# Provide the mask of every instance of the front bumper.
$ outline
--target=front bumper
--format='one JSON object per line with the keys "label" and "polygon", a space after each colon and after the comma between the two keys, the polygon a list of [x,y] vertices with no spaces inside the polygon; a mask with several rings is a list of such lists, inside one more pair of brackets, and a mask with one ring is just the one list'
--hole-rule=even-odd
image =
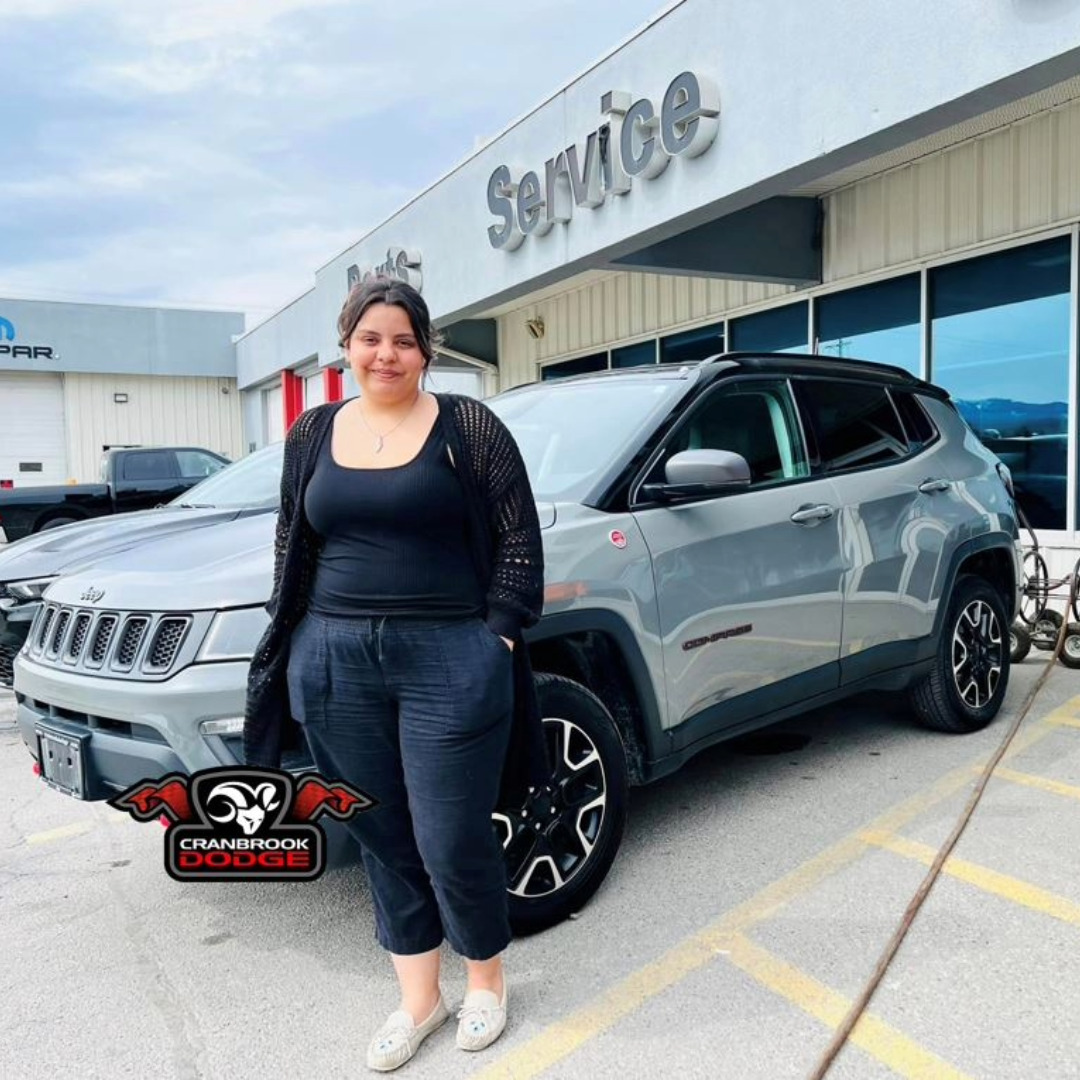
{"label": "front bumper", "polygon": [[[242,763],[242,736],[205,735],[199,728],[203,721],[243,717],[246,695],[247,663],[194,664],[163,683],[89,677],[43,666],[20,655],[15,662],[17,721],[23,741],[35,759],[39,750],[34,724],[45,720],[72,733],[77,731],[91,735],[85,751],[89,798],[105,799],[144,779],[157,779],[173,771],[186,774],[201,769]],[[300,753],[283,762],[283,767],[296,771],[311,767],[310,759]]]}

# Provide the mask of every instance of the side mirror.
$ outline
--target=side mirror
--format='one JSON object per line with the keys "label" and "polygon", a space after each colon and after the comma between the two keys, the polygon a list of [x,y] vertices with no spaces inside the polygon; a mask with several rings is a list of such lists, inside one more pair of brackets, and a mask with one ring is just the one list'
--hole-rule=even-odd
{"label": "side mirror", "polygon": [[750,466],[740,454],[724,450],[687,450],[674,455],[665,465],[665,482],[646,484],[641,489],[642,496],[650,500],[667,503],[722,494],[748,487],[751,481]]}

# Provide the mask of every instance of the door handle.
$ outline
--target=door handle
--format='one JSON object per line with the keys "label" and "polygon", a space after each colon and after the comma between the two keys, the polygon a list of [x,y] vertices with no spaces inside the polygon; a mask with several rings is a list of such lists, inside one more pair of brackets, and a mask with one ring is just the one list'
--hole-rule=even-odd
{"label": "door handle", "polygon": [[917,486],[920,492],[929,494],[948,490],[953,485],[950,480],[943,478],[931,478],[924,481]]}
{"label": "door handle", "polygon": [[790,515],[790,521],[802,525],[815,525],[834,516],[834,508],[827,504],[812,505],[808,504],[800,508]]}

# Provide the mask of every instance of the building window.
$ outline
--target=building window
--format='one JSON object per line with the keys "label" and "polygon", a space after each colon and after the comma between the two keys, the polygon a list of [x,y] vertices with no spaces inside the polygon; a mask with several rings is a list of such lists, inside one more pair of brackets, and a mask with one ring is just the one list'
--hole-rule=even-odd
{"label": "building window", "polygon": [[921,346],[920,278],[917,273],[824,296],[815,302],[817,329],[817,352],[823,355],[874,361],[898,366],[915,375],[920,374]]}
{"label": "building window", "polygon": [[696,363],[723,352],[725,336],[724,323],[720,322],[664,337],[660,341],[660,363]]}
{"label": "building window", "polygon": [[809,313],[807,301],[797,303],[736,319],[729,320],[730,349],[737,351],[758,352],[808,352],[807,334]]}
{"label": "building window", "polygon": [[958,409],[983,442],[1001,458],[1012,472],[1019,504],[1035,528],[1062,529],[1066,527],[1070,257],[1070,239],[1063,237],[939,267],[930,272],[931,380],[950,391]]}
{"label": "building window", "polygon": [[657,345],[656,338],[646,341],[611,349],[611,368],[627,368],[655,364],[657,360]]}
{"label": "building window", "polygon": [[541,368],[541,380],[546,380],[599,371],[607,369],[608,365],[608,355],[604,352],[546,365]]}

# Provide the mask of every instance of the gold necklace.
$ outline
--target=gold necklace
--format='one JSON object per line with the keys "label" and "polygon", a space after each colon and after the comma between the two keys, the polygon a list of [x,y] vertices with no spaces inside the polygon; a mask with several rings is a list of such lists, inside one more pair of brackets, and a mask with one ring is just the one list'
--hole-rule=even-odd
{"label": "gold necklace", "polygon": [[420,397],[419,389],[413,402],[401,420],[383,434],[379,433],[373,429],[364,416],[363,409],[358,398],[357,408],[362,422],[375,438],[374,453],[380,453],[383,448],[385,438],[391,434],[408,419],[415,407]]}

